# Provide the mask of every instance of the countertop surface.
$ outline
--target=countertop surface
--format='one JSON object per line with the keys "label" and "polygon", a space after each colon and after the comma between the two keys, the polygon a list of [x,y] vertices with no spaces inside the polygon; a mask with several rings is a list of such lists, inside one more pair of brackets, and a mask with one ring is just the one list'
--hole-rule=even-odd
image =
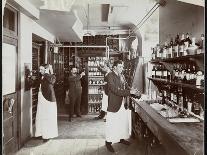
{"label": "countertop surface", "polygon": [[184,155],[203,155],[204,137],[204,124],[203,122],[195,123],[188,123],[190,122],[184,123],[170,123],[167,119],[163,117],[152,108],[149,104],[144,101],[139,101],[132,99],[134,101],[135,105],[135,110],[143,120],[149,128],[165,147],[167,151],[169,154]]}

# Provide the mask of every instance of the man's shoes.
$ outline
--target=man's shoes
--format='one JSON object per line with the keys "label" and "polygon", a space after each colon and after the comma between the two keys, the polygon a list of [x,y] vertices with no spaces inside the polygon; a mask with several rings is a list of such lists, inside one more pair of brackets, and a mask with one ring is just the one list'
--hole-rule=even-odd
{"label": "man's shoes", "polygon": [[83,117],[79,114],[75,115],[78,117]]}
{"label": "man's shoes", "polygon": [[120,139],[120,142],[118,142],[126,145],[130,145],[131,143],[130,142],[123,139]]}
{"label": "man's shoes", "polygon": [[49,141],[51,139],[43,139],[44,144],[45,143]]}
{"label": "man's shoes", "polygon": [[106,112],[101,110],[100,114],[98,114],[100,115],[94,118],[98,120],[100,119],[103,119],[105,116]]}
{"label": "man's shoes", "polygon": [[113,143],[109,142],[106,141],[105,143],[107,150],[113,153],[115,152],[115,151],[111,144]]}

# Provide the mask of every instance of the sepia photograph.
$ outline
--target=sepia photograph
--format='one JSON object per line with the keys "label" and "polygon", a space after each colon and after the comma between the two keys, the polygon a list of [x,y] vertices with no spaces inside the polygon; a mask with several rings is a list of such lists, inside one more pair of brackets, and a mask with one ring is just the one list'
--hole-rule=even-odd
{"label": "sepia photograph", "polygon": [[2,0],[2,109],[2,155],[109,155],[113,154],[122,155],[205,155],[205,85],[205,0],[199,0]]}

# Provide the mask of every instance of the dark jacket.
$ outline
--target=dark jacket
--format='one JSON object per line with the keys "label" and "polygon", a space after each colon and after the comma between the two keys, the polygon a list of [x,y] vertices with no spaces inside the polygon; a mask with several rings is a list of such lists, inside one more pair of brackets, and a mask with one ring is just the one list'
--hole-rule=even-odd
{"label": "dark jacket", "polygon": [[56,100],[54,89],[54,84],[56,80],[56,79],[55,75],[48,74],[44,74],[44,76],[42,80],[40,80],[41,86],[42,95],[43,95],[45,99],[51,102],[55,102]]}
{"label": "dark jacket", "polygon": [[107,111],[111,112],[115,112],[119,111],[120,108],[122,103],[123,97],[130,96],[130,90],[128,89],[124,89],[124,85],[121,81],[120,77],[116,75],[117,74],[113,71],[109,73],[107,77],[108,78],[107,82],[108,80],[108,106]]}
{"label": "dark jacket", "polygon": [[68,79],[68,85],[70,93],[78,90],[82,90],[81,81],[81,76],[79,75],[76,76],[70,75]]}

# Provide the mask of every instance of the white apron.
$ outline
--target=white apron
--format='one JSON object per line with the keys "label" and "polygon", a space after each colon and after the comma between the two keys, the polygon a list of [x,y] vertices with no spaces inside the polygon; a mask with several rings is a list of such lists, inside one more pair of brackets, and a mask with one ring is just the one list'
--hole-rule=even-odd
{"label": "white apron", "polygon": [[120,141],[120,139],[128,139],[130,137],[131,131],[131,111],[124,108],[124,104],[122,100],[122,104],[118,112],[112,113],[114,112],[108,112],[107,110],[106,122],[106,126],[105,131],[106,141],[109,142],[116,143]]}
{"label": "white apron", "polygon": [[53,138],[58,136],[58,132],[57,117],[57,107],[56,102],[51,102],[45,99],[41,91],[39,91],[38,96],[38,101],[36,117],[36,125],[35,123],[36,128],[35,133],[35,137],[43,136],[41,137],[44,139],[48,139]]}
{"label": "white apron", "polygon": [[102,104],[102,106],[101,110],[105,112],[107,112],[108,102],[108,97],[103,90],[102,94],[103,92]]}

